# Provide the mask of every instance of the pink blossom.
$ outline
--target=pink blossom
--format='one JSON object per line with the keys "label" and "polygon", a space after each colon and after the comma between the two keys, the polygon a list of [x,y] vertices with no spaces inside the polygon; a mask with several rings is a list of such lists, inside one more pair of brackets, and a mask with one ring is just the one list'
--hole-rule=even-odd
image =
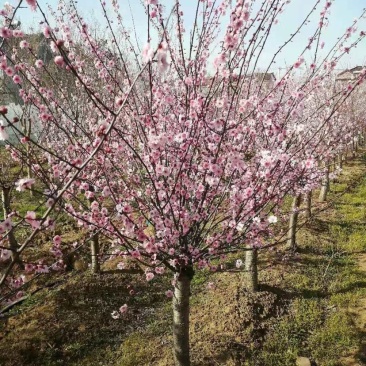
{"label": "pink blossom", "polygon": [[54,235],[53,242],[54,244],[58,246],[60,245],[62,240],[60,235],[56,235],[55,237]]}
{"label": "pink blossom", "polygon": [[123,104],[123,98],[118,97],[117,99],[116,97],[116,102],[115,102],[118,107],[122,106]]}
{"label": "pink blossom", "polygon": [[22,80],[19,75],[14,75],[13,78],[14,83],[19,84],[23,81]]}
{"label": "pink blossom", "polygon": [[12,227],[12,222],[10,217],[9,217],[2,223],[4,224],[2,224],[5,230],[10,230]]}
{"label": "pink blossom", "polygon": [[13,31],[13,36],[19,38],[24,36],[24,33],[20,30],[16,30],[18,29],[14,30]]}
{"label": "pink blossom", "polygon": [[43,35],[44,33],[45,38],[50,38],[51,34],[51,28],[49,26],[45,26],[43,30]]}
{"label": "pink blossom", "polygon": [[241,19],[239,19],[235,21],[234,24],[234,28],[235,30],[239,30],[244,25],[244,21]]}
{"label": "pink blossom", "polygon": [[158,274],[164,274],[165,270],[165,268],[163,267],[157,267],[156,269],[155,267],[155,272]]}
{"label": "pink blossom", "polygon": [[25,295],[25,292],[23,291],[18,291],[16,295],[16,298],[19,299]]}
{"label": "pink blossom", "polygon": [[3,121],[0,121],[0,141],[4,141],[8,139],[9,137],[9,136],[6,130],[5,131],[5,126],[3,126]]}
{"label": "pink blossom", "polygon": [[14,75],[14,71],[13,68],[9,67],[8,66],[5,70],[5,72],[7,75],[8,76],[12,76]]}
{"label": "pink blossom", "polygon": [[167,290],[165,293],[165,294],[168,298],[172,298],[174,294],[172,290]]}
{"label": "pink blossom", "polygon": [[111,192],[109,187],[107,186],[106,185],[103,189],[102,194],[104,197],[107,197],[111,195]]}
{"label": "pink blossom", "polygon": [[146,275],[146,280],[149,281],[150,281],[154,278],[154,274],[152,272],[148,272]]}
{"label": "pink blossom", "polygon": [[11,256],[11,251],[6,249],[1,249],[0,252],[0,261],[4,261],[8,260]]}
{"label": "pink blossom", "polygon": [[225,99],[218,99],[216,102],[216,107],[219,108],[223,108],[225,103],[224,100]]}
{"label": "pink blossom", "polygon": [[25,216],[25,221],[28,223],[35,229],[40,227],[40,223],[37,219],[36,221],[36,213],[33,211],[27,211],[27,214]]}
{"label": "pink blossom", "polygon": [[34,270],[34,266],[31,264],[27,264],[29,263],[25,264],[25,270],[26,272],[30,272]]}
{"label": "pink blossom", "polygon": [[53,41],[50,42],[50,47],[53,52],[56,53],[58,51],[56,43]]}
{"label": "pink blossom", "polygon": [[54,199],[53,198],[49,198],[46,203],[46,205],[45,203],[46,207],[50,208],[51,207],[52,207],[54,203]]}
{"label": "pink blossom", "polygon": [[119,312],[122,314],[126,313],[128,309],[128,305],[126,304],[125,304],[119,308]]}
{"label": "pink blossom", "polygon": [[56,56],[54,59],[55,64],[60,67],[63,67],[65,65],[64,58],[61,56]]}
{"label": "pink blossom", "polygon": [[152,60],[152,58],[154,53],[152,49],[151,48],[149,43],[146,43],[143,49],[142,57],[143,55],[143,60],[145,63],[153,61]]}
{"label": "pink blossom", "polygon": [[80,185],[80,189],[85,191],[89,190],[89,184],[86,182],[82,182]]}
{"label": "pink blossom", "polygon": [[133,250],[135,251],[131,251],[131,256],[134,258],[140,258],[141,255],[139,251],[137,250]]}
{"label": "pink blossom", "polygon": [[26,1],[28,4],[31,10],[34,11],[36,10],[37,4],[36,0],[26,0]]}
{"label": "pink blossom", "polygon": [[30,189],[31,187],[35,182],[35,180],[31,178],[23,178],[19,180],[15,183],[16,187],[16,190],[20,192],[23,191],[27,190],[25,189]]}
{"label": "pink blossom", "polygon": [[21,49],[28,48],[29,48],[29,44],[26,40],[22,40],[20,43],[20,47]]}
{"label": "pink blossom", "polygon": [[98,212],[99,210],[99,203],[97,201],[93,201],[90,206],[90,207],[93,213],[94,212]]}
{"label": "pink blossom", "polygon": [[164,44],[160,44],[157,53],[157,59],[159,68],[161,72],[165,72],[168,69],[169,65],[167,58],[167,48],[166,44],[162,43]]}
{"label": "pink blossom", "polygon": [[40,60],[36,60],[35,65],[37,68],[42,68],[44,64],[43,61],[39,59]]}
{"label": "pink blossom", "polygon": [[11,37],[13,33],[14,32],[7,27],[1,27],[0,30],[0,37],[4,38],[6,39]]}
{"label": "pink blossom", "polygon": [[46,265],[44,265],[40,263],[41,264],[38,264],[35,268],[36,272],[39,273],[49,273],[49,267]]}

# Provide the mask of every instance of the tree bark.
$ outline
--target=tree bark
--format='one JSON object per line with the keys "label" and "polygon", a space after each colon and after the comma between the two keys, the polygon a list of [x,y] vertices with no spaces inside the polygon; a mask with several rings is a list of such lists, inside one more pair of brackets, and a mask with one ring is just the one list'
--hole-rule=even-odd
{"label": "tree bark", "polygon": [[292,211],[290,217],[289,223],[289,227],[287,243],[287,248],[292,251],[294,252],[297,250],[296,237],[297,225],[298,223],[299,209],[301,202],[301,194],[299,194],[294,197],[292,204]]}
{"label": "tree bark", "polygon": [[247,286],[249,290],[253,292],[257,292],[258,290],[258,250],[248,245],[247,248],[245,260],[245,269]]}
{"label": "tree bark", "polygon": [[[30,146],[31,145],[27,144],[26,151],[27,157],[26,155],[27,163],[27,175],[28,179],[31,179],[32,177],[31,161]],[[29,120],[29,124],[26,133],[27,137],[30,138],[31,136],[31,123]],[[35,196],[34,195],[32,188],[30,188],[29,191],[31,197]]]}
{"label": "tree bark", "polygon": [[[91,239],[90,247],[91,253],[91,269],[93,273],[99,273],[100,271],[99,255],[100,253],[99,239],[99,235],[100,234],[95,231],[93,231],[93,235]],[[92,198],[88,200],[91,202],[90,203],[90,207],[95,199],[96,198]],[[93,192],[95,191],[93,186],[92,185],[89,189]]]}
{"label": "tree bark", "polygon": [[91,241],[91,247],[90,245],[91,251],[91,268],[93,273],[99,273],[100,271],[99,255],[100,253],[99,248],[100,250],[99,241],[99,235],[98,233],[94,233],[92,238]]}
{"label": "tree bark", "polygon": [[341,154],[339,154],[338,157],[339,168],[342,169],[343,167],[343,155]]}
{"label": "tree bark", "polygon": [[[31,167],[29,164],[27,167],[27,178],[30,179],[32,178],[32,172]],[[29,193],[32,198],[34,195],[32,188],[32,186],[29,190]]]}
{"label": "tree bark", "polygon": [[312,214],[312,191],[310,191],[306,193],[305,198],[305,205],[306,203],[305,212],[305,217],[307,218],[311,218]]}
{"label": "tree bark", "polygon": [[193,268],[189,267],[184,269],[177,278],[174,290],[173,303],[173,338],[174,356],[175,366],[190,366],[190,357],[189,334],[189,315],[190,287],[194,272],[193,273]]}
{"label": "tree bark", "polygon": [[319,197],[319,201],[321,202],[325,202],[327,200],[327,196],[329,189],[330,184],[329,179],[329,166],[328,162],[326,162],[325,173],[324,179],[323,179],[320,193]]}
{"label": "tree bark", "polygon": [[[18,244],[14,234],[14,230],[12,227],[7,234],[9,242],[9,247],[11,251],[11,255],[12,261],[19,263],[21,263],[17,252],[18,248]],[[11,207],[10,203],[11,199],[10,192],[10,188],[8,187],[2,187],[2,193],[3,211],[4,219],[8,218],[11,212]]]}
{"label": "tree bark", "polygon": [[3,214],[5,220],[11,212],[10,201],[10,188],[4,187],[2,187],[2,194],[3,210]]}

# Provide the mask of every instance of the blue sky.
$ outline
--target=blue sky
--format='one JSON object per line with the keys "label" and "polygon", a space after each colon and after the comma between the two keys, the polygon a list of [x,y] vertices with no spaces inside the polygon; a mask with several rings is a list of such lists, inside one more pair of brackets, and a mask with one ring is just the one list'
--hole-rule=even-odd
{"label": "blue sky", "polygon": [[[259,69],[265,69],[273,54],[284,41],[295,31],[315,2],[315,0],[293,0],[279,20],[279,23],[275,26],[259,63]],[[328,49],[362,11],[366,6],[366,0],[335,0],[331,8],[330,23],[324,34],[322,39],[326,44],[324,52]],[[317,20],[322,7],[319,7],[316,11],[311,23],[305,27],[289,46],[284,50],[277,60],[276,66],[272,67],[272,71],[276,71],[280,68],[295,62],[299,54],[307,43],[308,39],[317,25]],[[120,0],[121,12],[126,24],[132,28],[132,17],[135,24],[137,34],[141,47],[146,41],[146,16],[139,0]],[[78,6],[85,17],[104,24],[98,0],[78,0]],[[337,67],[341,69],[366,64],[366,42],[352,52],[352,54],[344,58]],[[185,17],[186,30],[188,31],[193,23],[196,0],[184,0],[182,6]],[[39,15],[24,9],[19,12],[19,19],[28,26],[34,26],[37,30],[37,24],[40,19]],[[56,8],[57,0],[39,0],[38,3],[45,9],[49,5]],[[366,30],[366,19],[363,19],[358,28],[357,34],[362,30]],[[160,0],[168,8],[175,1],[171,0]],[[12,4],[16,4],[18,0],[7,0]],[[0,0],[0,4],[4,4],[5,0]]]}

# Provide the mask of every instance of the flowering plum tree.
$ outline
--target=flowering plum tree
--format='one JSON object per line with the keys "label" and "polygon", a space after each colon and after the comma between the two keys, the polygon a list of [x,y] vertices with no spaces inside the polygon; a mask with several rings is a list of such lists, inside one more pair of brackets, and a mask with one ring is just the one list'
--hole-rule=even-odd
{"label": "flowering plum tree", "polygon": [[[287,194],[297,195],[312,189],[323,175],[316,163],[332,145],[341,141],[332,125],[337,119],[337,111],[366,74],[361,72],[358,80],[346,91],[316,100],[340,58],[366,36],[362,31],[352,43],[348,38],[355,25],[342,36],[329,54],[322,59],[318,56],[323,28],[332,3],[326,0],[319,17],[319,25],[298,59],[277,82],[271,84],[256,74],[255,70],[270,34],[289,2],[277,0],[253,1],[197,1],[194,21],[188,33],[185,28],[183,4],[176,0],[169,9],[157,0],[147,0],[144,5],[147,22],[144,44],[133,42],[120,14],[118,1],[112,0],[110,10],[104,1],[100,1],[100,9],[105,18],[109,37],[104,39],[94,36],[73,2],[61,2],[52,19],[46,18],[43,9],[33,1],[26,2],[44,16],[43,32],[54,53],[53,65],[44,65],[28,48],[32,63],[22,58],[20,54],[2,55],[4,68],[11,68],[18,78],[14,81],[22,86],[20,94],[27,106],[31,105],[38,111],[42,129],[38,138],[27,138],[26,145],[33,147],[31,157],[38,166],[36,176],[48,190],[45,199],[47,210],[39,221],[31,215],[25,219],[35,229],[16,251],[21,255],[55,208],[61,208],[94,234],[99,233],[114,242],[115,255],[138,262],[145,269],[147,282],[169,270],[173,272],[173,324],[174,356],[176,365],[189,365],[189,307],[190,285],[195,271],[205,268],[218,269],[212,260],[224,259],[227,252],[245,250],[256,255],[277,222],[276,210]],[[305,63],[305,57],[311,57],[310,71],[300,80],[296,76],[299,67]],[[0,29],[4,43],[19,35],[5,25]],[[283,45],[279,52],[294,38],[321,2],[316,0],[303,24]],[[8,6],[0,13],[8,24],[14,17],[14,10]],[[5,130],[18,128],[5,114],[2,139],[6,139]],[[18,159],[24,157],[23,146],[11,146]],[[63,70],[58,75],[69,80],[66,87],[51,69]],[[267,65],[267,71],[272,67],[278,54]],[[11,264],[3,275],[2,284],[11,269]],[[28,49],[20,37],[20,47]],[[256,268],[249,260],[248,268]],[[97,253],[97,242],[94,247],[94,257]]]}
{"label": "flowering plum tree", "polygon": [[[343,152],[344,147],[352,141],[354,132],[359,129],[355,120],[348,117],[346,105],[349,104],[350,96],[354,98],[355,94],[350,95],[345,89],[335,91],[335,80],[328,77],[322,78],[308,84],[298,92],[301,99],[301,107],[297,111],[295,118],[290,126],[291,134],[303,146],[301,150],[302,160],[308,167],[308,174],[306,179],[299,179],[292,192],[294,198],[291,210],[288,235],[288,247],[292,250],[296,250],[296,229],[302,194],[306,199],[307,205],[306,212],[309,218],[311,214],[311,190],[321,185],[321,201],[325,200],[329,184],[329,174],[330,162]],[[349,91],[353,90],[358,81],[353,85],[346,86]],[[319,121],[326,121],[324,125],[319,125]],[[305,116],[307,120],[306,124],[302,123]],[[298,90],[298,86],[294,86],[292,90]],[[319,114],[314,118],[314,111]],[[327,118],[330,112],[331,118]]]}

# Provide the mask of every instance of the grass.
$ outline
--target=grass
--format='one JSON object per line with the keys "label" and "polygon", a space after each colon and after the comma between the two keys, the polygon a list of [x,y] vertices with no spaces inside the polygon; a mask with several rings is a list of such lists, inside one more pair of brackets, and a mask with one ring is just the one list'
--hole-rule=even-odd
{"label": "grass", "polygon": [[[363,360],[366,355],[363,327],[366,322],[360,305],[366,298],[366,213],[366,172],[365,159],[360,159],[348,165],[339,179],[332,187],[329,200],[333,202],[330,208],[305,226],[298,234],[299,254],[285,257],[279,248],[260,256],[260,275],[261,291],[253,294],[246,291],[243,273],[214,273],[207,271],[197,271],[192,283],[191,312],[192,366],[224,365],[229,366],[294,366],[298,356],[307,357],[320,366],[350,366]],[[164,293],[170,286],[170,276],[153,279],[152,283],[146,283],[142,276],[116,275],[93,276],[88,272],[72,272],[60,277],[61,284],[38,292],[12,311],[7,321],[0,320],[0,364],[6,366],[15,364],[26,365],[61,365],[172,366],[171,305]],[[114,321],[109,314],[126,302],[129,306],[128,316]],[[228,258],[227,268],[231,268],[238,256]],[[65,236],[71,241],[74,235],[70,226],[70,233]],[[209,281],[215,285],[213,289],[206,288]],[[134,287],[135,295],[131,296],[128,289]],[[45,278],[42,284],[46,285],[52,280]]]}

